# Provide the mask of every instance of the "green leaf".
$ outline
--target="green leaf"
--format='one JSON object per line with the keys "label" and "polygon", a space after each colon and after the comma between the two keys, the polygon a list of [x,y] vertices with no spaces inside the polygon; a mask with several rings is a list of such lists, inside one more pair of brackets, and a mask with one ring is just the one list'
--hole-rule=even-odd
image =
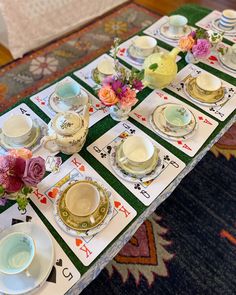
{"label": "green leaf", "polygon": [[158,67],[158,65],[159,64],[155,63],[149,66],[149,68],[150,70],[155,71]]}
{"label": "green leaf", "polygon": [[3,197],[5,193],[5,190],[3,186],[1,184],[0,187],[0,197]]}

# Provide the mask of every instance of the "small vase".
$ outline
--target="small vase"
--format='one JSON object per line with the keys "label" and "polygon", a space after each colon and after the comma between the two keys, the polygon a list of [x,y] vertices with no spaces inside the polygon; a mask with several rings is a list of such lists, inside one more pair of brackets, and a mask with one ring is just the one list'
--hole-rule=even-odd
{"label": "small vase", "polygon": [[200,61],[196,58],[194,56],[190,51],[188,51],[185,57],[185,61],[188,63],[190,63],[195,64],[199,62]]}
{"label": "small vase", "polygon": [[127,120],[129,116],[130,110],[131,112],[131,107],[124,109],[119,108],[117,105],[114,105],[109,108],[110,116],[111,116],[113,120],[118,121],[120,121]]}

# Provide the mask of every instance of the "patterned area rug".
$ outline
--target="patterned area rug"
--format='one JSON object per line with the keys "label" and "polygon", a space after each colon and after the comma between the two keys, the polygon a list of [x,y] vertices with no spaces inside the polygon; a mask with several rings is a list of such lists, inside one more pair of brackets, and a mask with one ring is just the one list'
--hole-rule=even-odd
{"label": "patterned area rug", "polygon": [[[235,294],[236,287],[235,278],[236,220],[235,222],[236,171],[236,124],[234,124],[197,166],[181,183],[169,199],[141,226],[133,237],[108,266],[90,286],[84,290],[83,294],[193,294]],[[0,69],[0,110],[3,111],[22,98],[36,91],[47,84],[86,63],[108,50],[115,36],[125,39],[154,22],[158,16],[134,4],[129,4],[104,17],[83,29],[26,56]]]}

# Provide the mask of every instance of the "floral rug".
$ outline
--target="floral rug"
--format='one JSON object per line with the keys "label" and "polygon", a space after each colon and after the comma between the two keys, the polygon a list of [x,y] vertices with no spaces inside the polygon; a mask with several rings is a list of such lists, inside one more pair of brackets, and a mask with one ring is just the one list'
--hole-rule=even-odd
{"label": "floral rug", "polygon": [[[129,242],[100,275],[82,294],[202,294],[232,294],[236,288],[236,284],[233,276],[235,272],[235,258],[236,236],[235,222],[236,170],[236,124],[234,124],[197,166],[181,183],[172,195],[138,230]],[[109,49],[115,36],[125,39],[151,24],[159,17],[145,9],[133,4],[128,4],[82,29],[43,48],[27,55],[25,57],[0,68],[0,110],[3,111],[22,98],[36,91],[56,79],[76,69]]]}

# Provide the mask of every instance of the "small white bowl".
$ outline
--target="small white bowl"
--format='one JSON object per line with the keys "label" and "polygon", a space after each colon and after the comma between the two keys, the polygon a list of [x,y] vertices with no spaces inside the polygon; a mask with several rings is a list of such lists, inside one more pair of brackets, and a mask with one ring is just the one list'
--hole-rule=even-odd
{"label": "small white bowl", "polygon": [[201,73],[196,79],[196,83],[198,87],[205,91],[213,92],[219,90],[221,86],[222,86],[221,81],[219,78],[208,73]]}

